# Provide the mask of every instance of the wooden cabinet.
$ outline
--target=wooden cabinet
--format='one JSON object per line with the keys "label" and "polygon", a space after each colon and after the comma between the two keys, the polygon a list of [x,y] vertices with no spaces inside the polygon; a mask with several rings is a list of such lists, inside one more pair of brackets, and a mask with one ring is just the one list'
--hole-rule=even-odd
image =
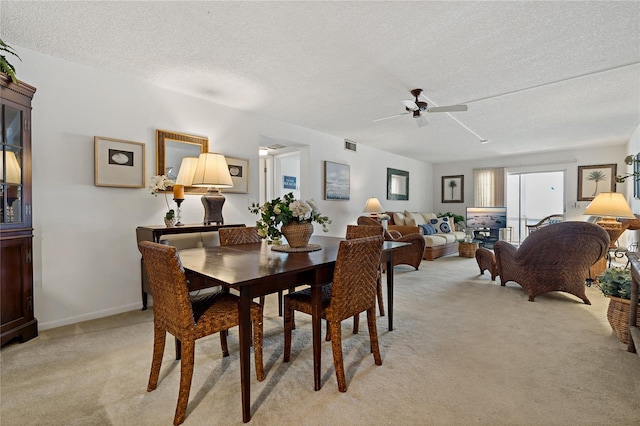
{"label": "wooden cabinet", "polygon": [[31,101],[36,89],[22,82],[13,83],[4,74],[0,74],[0,144],[1,148],[0,167],[0,295],[0,346],[17,338],[21,343],[37,336],[37,321],[34,317],[33,292],[32,241],[33,237],[31,191]]}

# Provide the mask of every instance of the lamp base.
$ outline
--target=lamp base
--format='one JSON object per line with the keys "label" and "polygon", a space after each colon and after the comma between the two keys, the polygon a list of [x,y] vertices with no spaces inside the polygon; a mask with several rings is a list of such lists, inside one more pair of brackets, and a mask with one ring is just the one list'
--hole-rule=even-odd
{"label": "lamp base", "polygon": [[625,229],[622,224],[612,217],[605,217],[596,223],[604,229],[610,235],[610,241],[609,248],[615,248],[617,239],[621,236]]}
{"label": "lamp base", "polygon": [[177,205],[176,214],[176,221],[175,226],[184,226],[184,225],[181,221],[181,210],[180,208],[181,204],[184,200],[185,199],[175,198],[174,197],[174,201],[175,201]]}
{"label": "lamp base", "polygon": [[200,198],[204,207],[204,217],[203,224],[207,225],[214,224],[221,225],[225,223],[222,214],[222,210],[225,198],[217,188],[212,188]]}

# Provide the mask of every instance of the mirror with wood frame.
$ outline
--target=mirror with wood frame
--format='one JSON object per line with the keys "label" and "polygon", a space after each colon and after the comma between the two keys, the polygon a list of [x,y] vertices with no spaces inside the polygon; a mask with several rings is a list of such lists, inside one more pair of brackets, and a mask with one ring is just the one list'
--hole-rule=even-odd
{"label": "mirror with wood frame", "polygon": [[[157,153],[156,158],[157,160],[156,175],[165,175],[170,179],[175,181],[178,175],[180,166],[184,157],[198,157],[200,153],[204,153],[208,152],[208,138],[204,137],[160,130],[156,130]],[[185,187],[185,193],[206,193],[207,188],[189,187]]]}

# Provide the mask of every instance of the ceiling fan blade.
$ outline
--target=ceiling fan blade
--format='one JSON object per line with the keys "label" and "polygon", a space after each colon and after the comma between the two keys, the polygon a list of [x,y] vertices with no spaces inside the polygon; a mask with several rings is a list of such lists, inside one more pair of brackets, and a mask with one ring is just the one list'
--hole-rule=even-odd
{"label": "ceiling fan blade", "polygon": [[452,106],[431,107],[427,108],[427,111],[431,113],[434,112],[450,112],[467,111],[469,106],[465,105],[450,105]]}
{"label": "ceiling fan blade", "polygon": [[376,122],[385,120],[401,116],[406,115],[411,113],[408,112],[404,112],[406,113],[402,113],[393,115],[380,118],[372,120],[372,122]]}
{"label": "ceiling fan blade", "polygon": [[415,111],[419,109],[419,107],[414,101],[408,100],[407,100],[402,101],[402,102],[408,110]]}
{"label": "ceiling fan blade", "polygon": [[415,117],[416,125],[417,123],[418,127],[423,127],[429,124],[425,116],[421,114],[420,116]]}

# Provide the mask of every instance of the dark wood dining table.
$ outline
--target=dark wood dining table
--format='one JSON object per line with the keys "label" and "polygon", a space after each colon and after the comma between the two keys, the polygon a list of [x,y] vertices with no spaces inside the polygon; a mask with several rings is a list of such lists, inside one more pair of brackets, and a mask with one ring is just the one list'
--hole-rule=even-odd
{"label": "dark wood dining table", "polygon": [[[265,242],[232,246],[199,248],[180,250],[179,255],[184,268],[211,279],[213,285],[220,285],[226,288],[238,290],[240,296],[239,347],[243,421],[247,422],[251,420],[250,389],[250,357],[251,335],[250,304],[253,298],[279,292],[294,286],[305,285],[311,286],[312,308],[312,329],[315,391],[321,389],[321,285],[332,281],[333,273],[340,241],[345,239],[336,237],[313,236],[310,243],[320,245],[321,249],[316,251],[291,253],[275,251]],[[384,241],[381,262],[386,262],[387,300],[388,329],[393,331],[393,250],[408,243]]]}

